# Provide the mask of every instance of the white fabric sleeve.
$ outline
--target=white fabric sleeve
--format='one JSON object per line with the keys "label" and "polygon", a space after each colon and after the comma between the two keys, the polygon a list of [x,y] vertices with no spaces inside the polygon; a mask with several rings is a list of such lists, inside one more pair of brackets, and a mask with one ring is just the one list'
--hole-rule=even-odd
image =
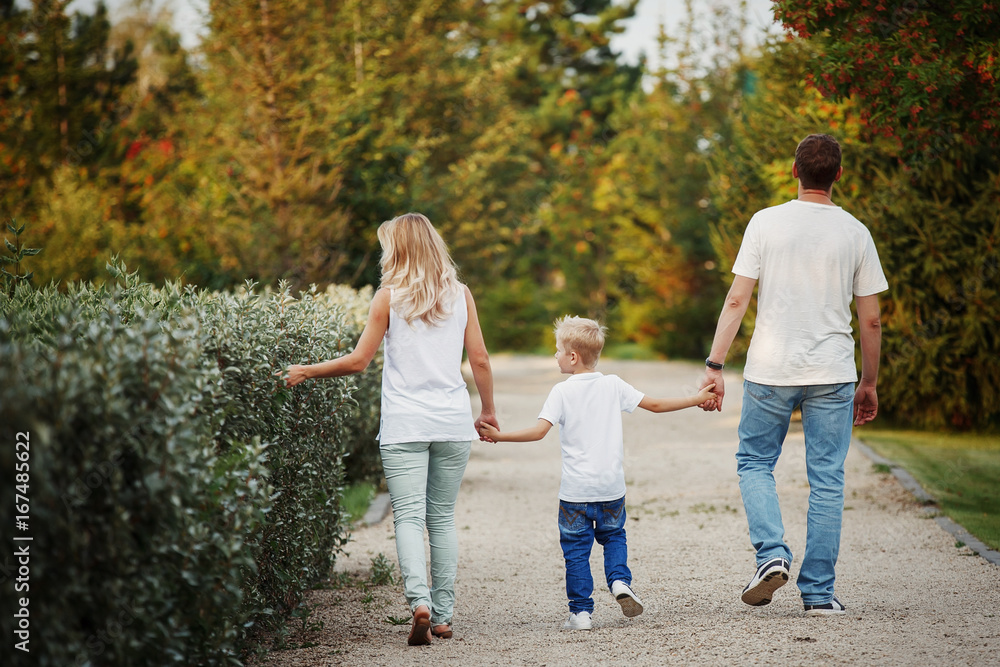
{"label": "white fabric sleeve", "polygon": [[621,410],[628,413],[632,413],[638,406],[644,397],[644,394],[633,387],[619,377],[615,376],[617,380],[620,406]]}
{"label": "white fabric sleeve", "polygon": [[551,390],[538,416],[539,419],[543,419],[554,425],[563,423],[564,419],[564,401],[562,400],[561,391],[559,391],[559,385],[555,385]]}
{"label": "white fabric sleeve", "polygon": [[760,252],[757,241],[756,213],[746,227],[738,254],[732,268],[732,273],[752,279],[758,279],[760,272]]}
{"label": "white fabric sleeve", "polygon": [[881,266],[877,250],[873,240],[869,232],[866,237],[861,263],[855,272],[853,290],[854,296],[868,296],[882,292],[888,289],[888,284]]}

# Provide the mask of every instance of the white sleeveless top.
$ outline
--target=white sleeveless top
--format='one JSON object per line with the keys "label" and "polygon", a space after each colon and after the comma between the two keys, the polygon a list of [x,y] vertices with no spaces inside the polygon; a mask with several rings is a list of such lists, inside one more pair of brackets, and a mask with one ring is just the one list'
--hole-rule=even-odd
{"label": "white sleeveless top", "polygon": [[459,288],[449,319],[431,327],[421,320],[414,320],[410,325],[390,307],[389,324],[385,337],[381,400],[381,418],[379,440],[382,445],[409,442],[448,441],[468,441],[479,438],[474,428],[469,394],[461,373],[461,366],[468,313],[464,288]]}

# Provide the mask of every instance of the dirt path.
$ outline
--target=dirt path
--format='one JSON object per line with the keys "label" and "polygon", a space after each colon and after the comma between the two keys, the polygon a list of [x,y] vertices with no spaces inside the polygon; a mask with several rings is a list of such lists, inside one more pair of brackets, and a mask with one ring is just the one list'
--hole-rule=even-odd
{"label": "dirt path", "polygon": [[[738,598],[753,570],[753,558],[735,472],[736,429],[739,412],[741,377],[728,375],[725,412],[708,414],[696,409],[658,416],[640,410],[624,416],[630,568],[647,611],[634,619],[625,619],[604,587],[595,592],[594,629],[590,632],[560,632],[567,610],[556,518],[560,457],[556,429],[540,444],[475,444],[458,503],[460,556],[454,639],[437,641],[430,647],[409,648],[405,644],[408,626],[392,626],[386,618],[409,616],[400,586],[381,586],[367,593],[356,586],[310,593],[310,603],[318,605],[310,622],[323,621],[323,630],[293,634],[289,643],[313,646],[271,653],[255,664],[280,665],[669,665],[779,664],[784,665],[1000,665],[1000,568],[972,554],[926,516],[893,477],[875,472],[870,461],[853,448],[847,460],[847,498],[836,594],[849,608],[845,617],[805,618],[795,584],[781,588],[770,606],[751,609]],[[494,357],[500,423],[507,429],[532,425],[551,385],[562,379],[551,357]],[[807,494],[801,429],[792,428],[776,472],[788,538],[797,559],[803,553]],[[680,396],[692,391],[701,369],[689,363],[604,361],[599,370],[618,374],[648,395]],[[368,577],[372,558],[381,553],[396,563],[391,516],[380,523],[356,530],[336,569]],[[596,582],[603,581],[600,546],[595,548],[592,564]]]}

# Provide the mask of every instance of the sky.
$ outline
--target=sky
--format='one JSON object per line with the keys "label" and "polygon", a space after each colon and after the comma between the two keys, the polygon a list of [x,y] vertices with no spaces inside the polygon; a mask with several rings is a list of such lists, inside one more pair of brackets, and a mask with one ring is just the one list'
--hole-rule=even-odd
{"label": "sky", "polygon": [[[612,46],[621,53],[625,61],[635,63],[641,52],[646,52],[651,67],[658,65],[656,37],[659,26],[663,22],[669,35],[676,35],[681,21],[684,17],[684,0],[640,0],[635,17],[625,22],[625,32],[612,40]],[[186,48],[197,46],[199,33],[202,29],[205,0],[150,0],[154,8],[167,7],[173,15],[174,28],[178,31]],[[770,0],[746,0],[748,28],[746,38],[750,44],[759,43],[766,30],[775,30]],[[693,0],[695,14],[703,16],[715,6],[724,6],[735,10],[739,5],[739,0]],[[117,13],[126,11],[136,0],[105,0],[114,18]],[[88,11],[96,4],[96,0],[76,0],[69,8]]]}
{"label": "sky", "polygon": [[[655,69],[659,64],[656,39],[661,23],[665,26],[667,34],[671,36],[678,35],[680,23],[685,19],[685,0],[640,0],[634,17],[625,23],[626,31],[612,40],[612,46],[621,53],[624,60],[633,63],[637,61],[640,52],[646,53],[650,69]],[[774,23],[771,0],[747,0],[747,31],[745,38],[748,44],[759,44],[767,31],[780,31],[780,27]],[[693,7],[696,17],[704,17],[713,7],[720,6],[736,11],[740,4],[738,0],[694,0]]]}

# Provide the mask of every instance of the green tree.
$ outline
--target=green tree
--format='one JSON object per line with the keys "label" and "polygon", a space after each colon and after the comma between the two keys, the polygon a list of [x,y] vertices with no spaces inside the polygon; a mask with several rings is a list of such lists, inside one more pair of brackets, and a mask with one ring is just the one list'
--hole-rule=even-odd
{"label": "green tree", "polygon": [[136,65],[130,43],[114,50],[109,45],[110,24],[105,6],[99,2],[92,15],[79,12],[67,14],[68,0],[35,0],[28,9],[19,9],[12,0],[3,0],[0,7],[4,45],[2,78],[3,112],[0,116],[0,136],[4,157],[0,166],[0,205],[8,215],[34,217],[32,187],[48,180],[61,164],[92,172],[108,161],[112,148],[108,139],[110,129],[114,126],[122,92],[134,78]]}

